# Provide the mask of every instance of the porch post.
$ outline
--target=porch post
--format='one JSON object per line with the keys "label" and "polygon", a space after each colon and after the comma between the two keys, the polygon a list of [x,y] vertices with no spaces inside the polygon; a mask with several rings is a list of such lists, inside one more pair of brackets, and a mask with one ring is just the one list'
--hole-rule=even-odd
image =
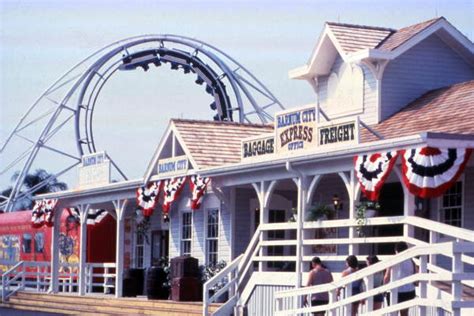
{"label": "porch post", "polygon": [[296,271],[297,277],[296,284],[296,288],[300,288],[302,285],[303,257],[303,235],[304,215],[306,211],[306,205],[307,207],[306,199],[307,201],[308,177],[301,175],[297,180],[298,191],[297,210],[297,230],[296,263]]}
{"label": "porch post", "polygon": [[57,293],[59,289],[58,275],[59,269],[59,242],[60,224],[61,212],[55,212],[54,217],[54,224],[52,228],[51,254],[51,265],[50,269],[51,269],[49,292]]}
{"label": "porch post", "polygon": [[115,209],[116,215],[116,265],[115,269],[116,273],[115,284],[115,297],[117,298],[122,297],[123,270],[124,260],[124,231],[125,211],[128,200],[114,200],[113,203]]}
{"label": "porch post", "polygon": [[78,292],[79,296],[85,295],[86,289],[86,274],[87,240],[87,216],[90,205],[88,204],[86,205],[80,205],[78,206],[80,214],[80,243],[79,266],[79,287]]}
{"label": "porch post", "polygon": [[[350,171],[350,186],[348,194],[349,194],[349,219],[354,221],[355,217],[355,205],[357,196],[356,195],[356,180],[355,175],[353,167]],[[358,245],[356,244],[350,243],[348,247],[348,251],[350,255],[351,254],[355,255],[358,251]],[[354,226],[350,226],[349,229],[349,238],[356,238],[356,230]]]}
{"label": "porch post", "polygon": [[[415,199],[414,195],[410,193],[407,189],[404,189],[404,216],[414,216],[415,214]],[[405,238],[410,237],[414,238],[414,227],[406,223],[403,226],[403,234]]]}

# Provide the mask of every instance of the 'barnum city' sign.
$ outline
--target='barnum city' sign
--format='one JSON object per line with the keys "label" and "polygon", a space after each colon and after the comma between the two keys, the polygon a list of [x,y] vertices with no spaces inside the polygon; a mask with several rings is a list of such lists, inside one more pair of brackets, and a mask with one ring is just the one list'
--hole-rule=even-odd
{"label": "'barnum city' sign", "polygon": [[79,187],[98,186],[110,183],[111,172],[110,161],[106,153],[104,152],[98,152],[91,154],[82,156],[81,164],[79,167]]}
{"label": "'barnum city' sign", "polygon": [[189,167],[189,161],[186,155],[163,159],[158,160],[157,173],[160,175],[172,175],[183,174],[187,172]]}
{"label": "'barnum city' sign", "polygon": [[288,110],[276,113],[275,118],[275,132],[276,152],[281,153],[298,150],[314,148],[317,145],[315,132],[316,130],[316,109],[314,105],[296,109]]}

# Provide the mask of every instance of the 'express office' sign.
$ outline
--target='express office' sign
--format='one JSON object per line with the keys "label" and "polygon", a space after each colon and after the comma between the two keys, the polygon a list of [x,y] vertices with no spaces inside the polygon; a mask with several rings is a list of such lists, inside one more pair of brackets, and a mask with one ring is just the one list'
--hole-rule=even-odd
{"label": "'express office' sign", "polygon": [[316,109],[313,105],[295,110],[280,112],[276,114],[275,121],[275,133],[276,149],[277,153],[287,152],[296,150],[313,148],[317,145],[315,132],[316,130]]}

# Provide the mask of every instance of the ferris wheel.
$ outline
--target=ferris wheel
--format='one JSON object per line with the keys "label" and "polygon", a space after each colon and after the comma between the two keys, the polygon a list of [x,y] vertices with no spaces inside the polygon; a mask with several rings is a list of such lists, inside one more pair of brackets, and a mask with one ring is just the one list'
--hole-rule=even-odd
{"label": "ferris wheel", "polygon": [[[195,83],[202,86],[212,98],[213,102],[209,104],[212,119],[219,121],[235,121],[243,123],[266,123],[273,120],[273,112],[284,108],[274,95],[251,73],[234,59],[216,47],[196,39],[182,36],[167,35],[145,35],[128,38],[113,43],[95,52],[69,70],[40,95],[25,113],[0,147],[0,157],[2,161],[0,177],[15,169],[19,171],[9,196],[1,196],[4,201],[0,203],[0,210],[11,211],[17,201],[32,194],[46,185],[51,180],[67,173],[80,164],[82,155],[96,152],[93,124],[94,112],[98,98],[103,88],[113,75],[121,71],[142,70],[146,71],[151,67],[161,67],[168,65],[171,69],[195,76]],[[28,189],[23,189],[23,183],[33,164],[45,150],[54,155],[64,163],[45,180]],[[59,143],[54,141],[54,136],[66,129],[73,130],[68,138]],[[127,181],[127,176],[110,156],[113,168]],[[75,144],[73,154],[64,144]],[[24,144],[18,145],[18,140]]]}

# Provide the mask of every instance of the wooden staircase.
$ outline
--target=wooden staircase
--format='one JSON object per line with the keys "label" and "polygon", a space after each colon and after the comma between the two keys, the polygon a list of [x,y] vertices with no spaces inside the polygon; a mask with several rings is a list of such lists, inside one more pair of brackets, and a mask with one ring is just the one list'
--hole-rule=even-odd
{"label": "wooden staircase", "polygon": [[[64,294],[48,294],[24,291],[18,293],[10,298],[8,302],[0,304],[1,307],[10,308],[21,310],[37,311],[62,314],[99,315],[162,315],[166,316],[191,315],[202,315],[202,302],[179,302],[160,300],[148,300],[145,298],[122,298],[118,299],[103,295],[83,296]],[[211,304],[210,309],[211,312],[215,311],[221,304]]]}

